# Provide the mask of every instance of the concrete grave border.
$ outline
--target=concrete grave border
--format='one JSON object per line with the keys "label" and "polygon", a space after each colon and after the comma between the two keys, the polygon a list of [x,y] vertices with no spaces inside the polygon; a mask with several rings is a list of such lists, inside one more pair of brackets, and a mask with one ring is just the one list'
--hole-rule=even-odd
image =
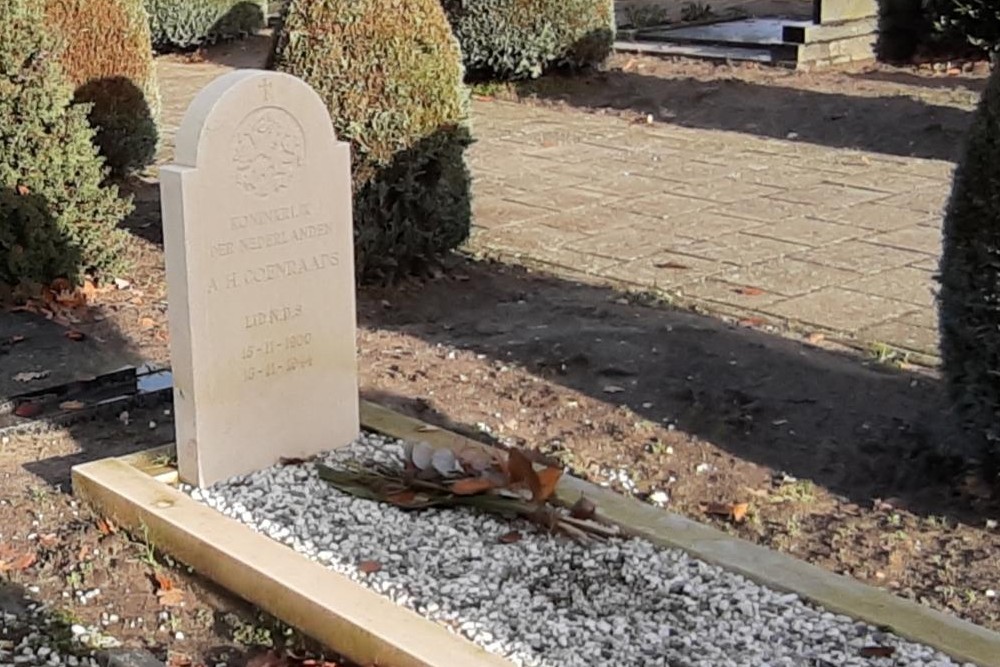
{"label": "concrete grave border", "polygon": [[[152,543],[215,582],[358,663],[403,667],[498,667],[512,663],[488,653],[463,638],[347,578],[305,558],[289,548],[192,499],[177,489],[177,470],[166,461],[174,449],[166,447],[127,456],[94,461],[72,468],[74,494],[129,531],[147,530]],[[627,533],[666,547],[679,548],[700,559],[738,573],[768,587],[792,593],[832,611],[881,627],[907,639],[931,646],[963,662],[971,662],[983,667],[1000,667],[1000,634],[750,542],[567,475],[560,483],[556,496],[561,503],[573,504],[582,494],[597,504],[599,518],[620,527]],[[489,446],[403,415],[373,403],[361,401],[361,427],[384,435],[458,449]]]}

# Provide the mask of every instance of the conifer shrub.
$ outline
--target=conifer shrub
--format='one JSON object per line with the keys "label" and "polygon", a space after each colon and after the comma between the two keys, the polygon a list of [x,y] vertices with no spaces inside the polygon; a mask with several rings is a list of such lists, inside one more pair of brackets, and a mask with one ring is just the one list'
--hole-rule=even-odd
{"label": "conifer shrub", "polygon": [[604,61],[611,51],[615,33],[614,0],[441,0],[461,46],[468,72],[479,78],[509,80],[539,77],[549,67],[578,67],[598,64]]}
{"label": "conifer shrub", "polygon": [[74,101],[91,104],[90,121],[97,133],[96,142],[113,173],[120,176],[147,166],[154,161],[158,142],[157,120],[160,108],[160,99],[151,45],[149,18],[142,0],[45,0],[48,25],[54,28],[61,43],[60,61],[66,75],[75,89]]}
{"label": "conifer shrub", "polygon": [[939,317],[942,372],[957,413],[970,430],[969,450],[961,453],[987,463],[994,470],[1000,469],[1000,69],[993,74],[982,96],[969,133],[964,155],[956,170],[943,230],[943,251],[940,266]]}
{"label": "conifer shrub", "polygon": [[467,125],[468,103],[459,48],[438,0],[291,0],[279,22],[271,66],[309,82],[327,104],[337,136],[352,144],[356,265],[362,280],[387,280],[419,269],[436,256],[462,243],[468,236],[470,224],[470,181],[463,154],[471,140]]}
{"label": "conifer shrub", "polygon": [[253,34],[264,25],[270,5],[269,0],[144,0],[149,14],[153,46],[159,50],[185,49],[213,43],[227,39],[244,37]]}
{"label": "conifer shrub", "polygon": [[987,54],[996,61],[1000,46],[1000,3],[995,0],[925,0],[927,13],[937,30],[947,39],[952,41],[963,40]]}
{"label": "conifer shrub", "polygon": [[57,277],[78,278],[84,271],[113,272],[122,268],[125,236],[117,227],[132,205],[120,198],[116,187],[105,184],[107,171],[94,143],[94,132],[88,121],[89,105],[72,103],[73,93],[59,63],[57,46],[45,28],[44,7],[34,0],[2,0],[5,11],[0,27],[0,215],[0,280],[11,284],[25,280],[46,281]]}

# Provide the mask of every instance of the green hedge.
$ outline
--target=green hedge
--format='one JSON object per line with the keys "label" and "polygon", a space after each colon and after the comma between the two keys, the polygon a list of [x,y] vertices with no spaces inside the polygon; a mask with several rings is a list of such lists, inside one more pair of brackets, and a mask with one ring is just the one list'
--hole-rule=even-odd
{"label": "green hedge", "polygon": [[67,76],[76,89],[74,101],[93,104],[89,119],[97,131],[96,142],[114,174],[120,176],[153,164],[158,144],[157,120],[160,110],[160,99],[151,45],[149,19],[142,0],[45,0],[48,25],[55,29],[62,43],[60,61]]}
{"label": "green hedge", "polygon": [[970,450],[964,453],[990,462],[995,469],[1000,463],[1000,73],[1000,69],[993,74],[980,102],[968,138],[965,154],[957,168],[944,225],[939,300],[942,371],[958,414],[971,429]]}
{"label": "green hedge", "polygon": [[269,0],[145,0],[150,19],[153,46],[161,50],[175,48],[185,49],[254,33],[264,25],[269,6]]}
{"label": "green hedge", "polygon": [[5,13],[0,29],[0,198],[0,281],[10,284],[28,280],[44,282],[62,276],[77,280],[84,271],[113,272],[122,267],[125,234],[116,227],[132,207],[120,198],[116,188],[105,185],[106,170],[94,144],[94,132],[88,122],[89,105],[72,104],[73,91],[59,65],[57,44],[47,35],[44,8],[34,0],[4,0]]}
{"label": "green hedge", "polygon": [[520,79],[538,77],[548,68],[562,66],[577,67],[600,64],[611,52],[615,31],[614,0],[539,0],[533,3],[522,0],[441,0],[462,48],[467,69],[473,76],[497,79]]}
{"label": "green hedge", "polygon": [[404,12],[398,0],[291,0],[277,31],[272,66],[307,81],[319,94],[328,106],[337,136],[352,143],[356,264],[362,280],[387,280],[419,269],[439,254],[459,245],[468,237],[470,225],[470,181],[463,154],[470,141],[467,125],[468,103],[460,52],[438,0],[408,0]]}
{"label": "green hedge", "polygon": [[952,41],[963,40],[995,58],[996,54],[1000,49],[1000,3],[995,0],[928,0],[927,11],[930,20],[945,39]]}

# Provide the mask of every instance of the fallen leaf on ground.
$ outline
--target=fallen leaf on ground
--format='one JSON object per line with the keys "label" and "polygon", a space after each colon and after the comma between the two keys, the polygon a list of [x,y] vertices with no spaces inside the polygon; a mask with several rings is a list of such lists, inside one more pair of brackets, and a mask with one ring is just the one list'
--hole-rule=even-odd
{"label": "fallen leaf on ground", "polygon": [[819,332],[815,332],[808,335],[807,340],[811,344],[815,345],[825,341],[825,335]]}
{"label": "fallen leaf on ground", "polygon": [[16,556],[8,560],[0,560],[0,572],[18,571],[22,571],[30,567],[37,561],[37,555],[33,552],[28,552]]}
{"label": "fallen leaf on ground", "polygon": [[498,539],[499,542],[505,544],[510,544],[518,542],[522,539],[522,534],[518,531],[512,531],[500,536]]}
{"label": "fallen leaf on ground", "polygon": [[431,432],[440,431],[440,428],[428,424],[424,424],[417,428],[417,432]]}
{"label": "fallen leaf on ground", "polygon": [[27,196],[31,192],[29,188],[23,184],[19,184],[15,187],[17,194],[23,196]]}
{"label": "fallen leaf on ground", "polygon": [[563,474],[563,469],[553,467],[549,467],[535,473],[538,481],[538,487],[532,489],[533,495],[533,501],[537,503],[545,503],[554,493],[559,481]]}
{"label": "fallen leaf on ground", "polygon": [[867,646],[860,649],[859,653],[861,657],[890,657],[895,653],[895,648],[890,646]]}
{"label": "fallen leaf on ground", "polygon": [[155,322],[152,318],[148,317],[144,317],[139,320],[139,324],[142,329],[150,329],[155,327]]}
{"label": "fallen leaf on ground", "polygon": [[616,385],[608,385],[603,388],[603,392],[606,393],[612,394],[616,393],[620,393],[626,391],[624,388]]}
{"label": "fallen leaf on ground", "polygon": [[13,381],[24,382],[31,382],[35,380],[42,379],[49,375],[49,371],[26,371],[18,373],[13,376]]}
{"label": "fallen leaf on ground", "polygon": [[158,591],[170,591],[174,589],[174,585],[171,579],[165,575],[159,572],[158,572],[153,575],[156,582]]}
{"label": "fallen leaf on ground", "polygon": [[69,410],[71,411],[80,410],[87,406],[86,404],[80,401],[76,400],[71,400],[59,404],[59,408],[63,410]]}
{"label": "fallen leaf on ground", "polygon": [[654,268],[666,269],[685,270],[691,269],[686,265],[671,261],[662,262],[654,263]]}
{"label": "fallen leaf on ground", "polygon": [[185,594],[180,589],[172,589],[168,590],[162,590],[157,592],[157,598],[161,606],[172,607],[182,606],[185,601]]}
{"label": "fallen leaf on ground", "polygon": [[97,522],[97,529],[104,535],[109,535],[117,533],[117,528],[112,520],[104,518],[100,518]]}
{"label": "fallen leaf on ground", "polygon": [[407,490],[391,494],[385,497],[387,501],[396,505],[407,507],[412,505],[416,500],[417,496],[415,492]]}
{"label": "fallen leaf on ground", "polygon": [[760,296],[766,294],[765,290],[755,287],[745,286],[747,287],[740,287],[734,290],[737,293],[744,296]]}
{"label": "fallen leaf on ground", "polygon": [[749,508],[748,503],[719,503],[713,502],[705,506],[705,513],[712,515],[725,517],[735,522],[740,522],[744,519]]}
{"label": "fallen leaf on ground", "polygon": [[489,490],[495,487],[491,480],[484,478],[466,478],[456,481],[449,489],[457,495],[475,495]]}
{"label": "fallen leaf on ground", "polygon": [[82,332],[74,329],[70,329],[63,334],[70,340],[78,342],[84,340],[87,336]]}
{"label": "fallen leaf on ground", "polygon": [[358,570],[363,573],[367,574],[376,573],[382,569],[382,565],[380,562],[372,560],[363,560],[358,563]]}
{"label": "fallen leaf on ground", "polygon": [[9,344],[14,345],[22,342],[26,340],[26,337],[22,335],[12,335],[8,340]]}
{"label": "fallen leaf on ground", "polygon": [[742,319],[737,323],[741,326],[753,328],[761,327],[765,325],[766,321],[762,318],[756,317],[746,318]]}
{"label": "fallen leaf on ground", "polygon": [[50,548],[54,546],[59,542],[58,535],[55,533],[50,533],[39,537],[39,542],[43,547]]}
{"label": "fallen leaf on ground", "polygon": [[29,402],[22,402],[14,409],[14,414],[19,417],[26,418],[31,418],[41,413],[43,409],[41,403]]}

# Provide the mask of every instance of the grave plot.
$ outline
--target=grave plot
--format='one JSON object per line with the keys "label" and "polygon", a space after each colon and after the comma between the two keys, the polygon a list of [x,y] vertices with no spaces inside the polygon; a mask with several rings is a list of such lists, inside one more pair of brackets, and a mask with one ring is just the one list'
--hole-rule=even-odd
{"label": "grave plot", "polygon": [[[359,663],[397,667],[461,665],[917,665],[1000,664],[1000,638],[996,634],[560,474],[484,445],[358,401],[354,349],[354,298],[348,149],[334,137],[326,110],[314,92],[293,76],[244,70],[215,80],[193,103],[178,135],[178,164],[162,172],[177,446],[168,451],[89,463],[74,469],[74,491],[121,525],[145,532],[148,539],[204,575]],[[512,508],[520,508],[520,520],[481,511]],[[471,457],[485,462],[472,474],[466,465]],[[450,508],[460,498],[479,507]],[[444,507],[416,508],[437,499]]]}

